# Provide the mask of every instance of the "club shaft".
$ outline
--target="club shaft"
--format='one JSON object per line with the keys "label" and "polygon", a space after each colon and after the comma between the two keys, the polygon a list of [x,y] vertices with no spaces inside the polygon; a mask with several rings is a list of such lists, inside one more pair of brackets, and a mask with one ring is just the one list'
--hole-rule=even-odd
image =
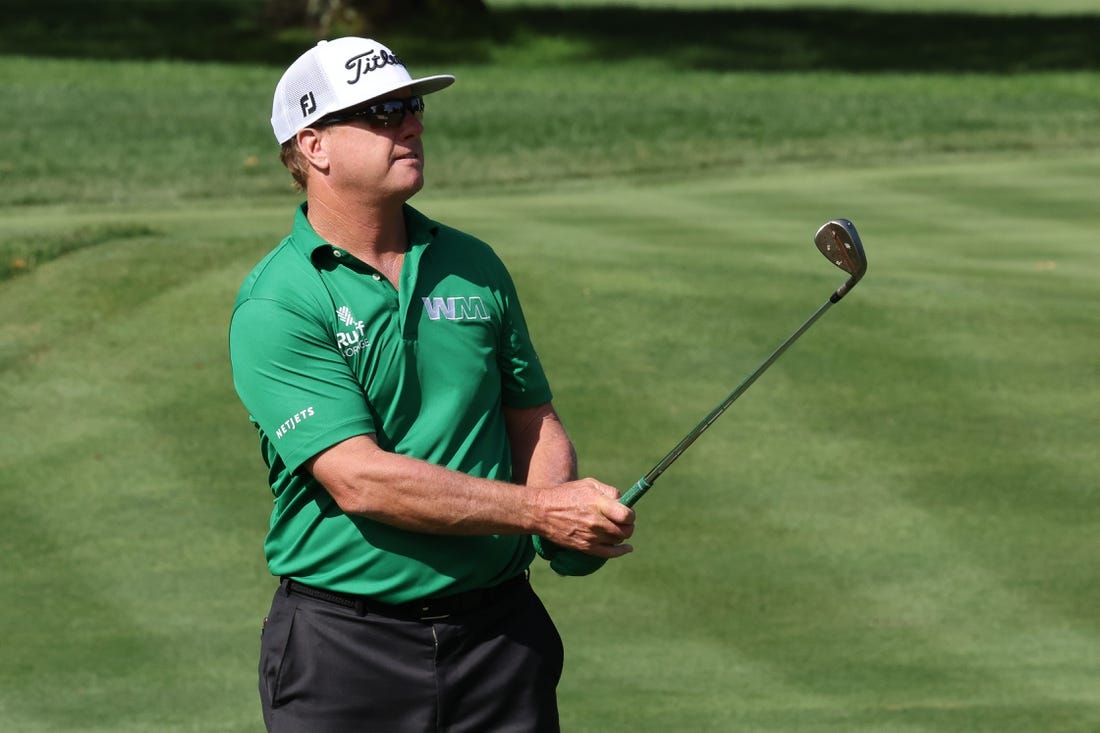
{"label": "club shaft", "polygon": [[660,475],[686,451],[763,373],[807,330],[832,306],[835,301],[832,297],[823,304],[777,348],[740,384],[659,462],[620,499],[620,503],[631,506],[647,492]]}

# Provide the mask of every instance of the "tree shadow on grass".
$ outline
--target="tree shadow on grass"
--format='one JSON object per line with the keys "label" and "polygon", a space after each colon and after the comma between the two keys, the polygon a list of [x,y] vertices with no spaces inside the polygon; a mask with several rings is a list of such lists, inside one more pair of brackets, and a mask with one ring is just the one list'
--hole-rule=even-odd
{"label": "tree shadow on grass", "polygon": [[[568,40],[553,52],[553,61],[622,61],[648,59],[693,69],[773,71],[837,70],[854,72],[899,71],[1002,73],[1053,70],[1095,70],[1100,68],[1100,15],[1053,16],[958,13],[878,12],[852,9],[710,10],[651,9],[626,7],[566,8],[549,5],[542,7],[497,8],[488,19],[465,25],[431,23],[381,30],[376,34],[413,63],[490,63],[501,49],[516,50],[507,57],[523,64],[523,50],[547,40]],[[0,25],[0,54],[118,59],[158,59],[285,64],[314,41],[307,30],[274,30],[263,15],[264,0],[189,0],[180,3],[149,0],[17,0]]]}
{"label": "tree shadow on grass", "polygon": [[585,41],[590,58],[610,60],[645,58],[701,69],[802,71],[815,70],[867,71],[1006,72],[1029,70],[1079,70],[1100,68],[1100,16],[1055,17],[982,15],[959,13],[894,13],[853,10],[653,10],[614,8],[569,11],[538,8],[511,13],[507,27],[550,36],[561,35]]}

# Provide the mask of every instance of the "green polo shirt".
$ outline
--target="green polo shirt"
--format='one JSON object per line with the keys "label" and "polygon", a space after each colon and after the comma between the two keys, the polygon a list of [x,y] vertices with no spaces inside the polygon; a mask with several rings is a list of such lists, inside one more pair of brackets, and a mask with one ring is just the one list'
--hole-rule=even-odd
{"label": "green polo shirt", "polygon": [[397,289],[372,268],[317,236],[300,206],[291,234],[247,275],[237,298],[230,325],[230,353],[235,387],[257,429],[275,500],[264,548],[271,573],[330,590],[368,595],[393,603],[494,585],[525,570],[534,555],[529,535],[451,536],[415,533],[342,512],[325,489],[302,466],[311,457],[346,438],[371,433],[383,449],[427,461],[475,476],[506,481],[511,479],[510,449],[501,407],[527,408],[550,402],[551,392],[529,336],[512,281],[502,262],[485,243],[404,207],[409,243]]}

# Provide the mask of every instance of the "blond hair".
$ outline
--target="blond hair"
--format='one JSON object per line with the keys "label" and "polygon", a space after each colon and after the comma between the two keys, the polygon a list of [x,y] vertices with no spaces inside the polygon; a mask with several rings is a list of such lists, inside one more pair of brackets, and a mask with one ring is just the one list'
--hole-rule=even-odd
{"label": "blond hair", "polygon": [[294,180],[295,189],[301,191],[307,191],[307,180],[309,164],[300,149],[296,138],[292,138],[282,144],[280,151],[280,159],[285,167],[289,170]]}

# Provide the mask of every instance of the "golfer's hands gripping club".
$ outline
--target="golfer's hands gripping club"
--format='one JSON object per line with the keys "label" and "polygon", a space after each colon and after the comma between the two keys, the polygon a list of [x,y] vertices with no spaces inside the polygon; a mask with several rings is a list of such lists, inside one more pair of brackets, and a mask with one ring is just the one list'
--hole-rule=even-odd
{"label": "golfer's hands gripping club", "polygon": [[584,479],[543,490],[540,499],[543,528],[533,538],[536,550],[543,557],[549,560],[553,570],[561,575],[587,575],[600,568],[608,559],[622,556],[634,550],[630,544],[622,544],[633,535],[635,516],[634,510],[620,502],[618,489],[592,479]]}

